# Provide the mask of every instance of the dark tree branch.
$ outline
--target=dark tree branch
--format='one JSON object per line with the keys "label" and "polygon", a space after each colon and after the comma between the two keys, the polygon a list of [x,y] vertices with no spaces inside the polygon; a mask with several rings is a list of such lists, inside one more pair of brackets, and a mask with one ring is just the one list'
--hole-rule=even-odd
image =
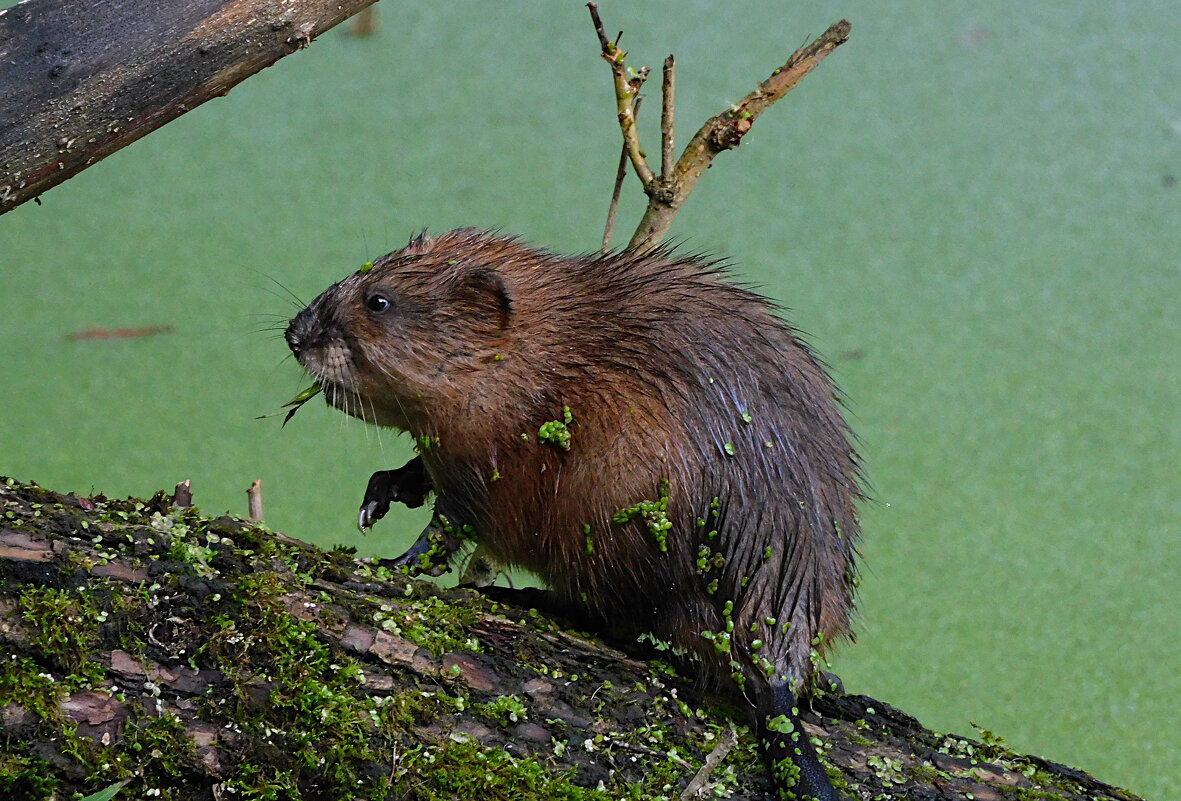
{"label": "dark tree branch", "polygon": [[122,0],[97,3],[84,0],[34,0],[0,11],[0,214],[13,209],[208,100],[228,93],[234,85],[287,55],[309,45],[313,39],[374,2],[370,0]]}

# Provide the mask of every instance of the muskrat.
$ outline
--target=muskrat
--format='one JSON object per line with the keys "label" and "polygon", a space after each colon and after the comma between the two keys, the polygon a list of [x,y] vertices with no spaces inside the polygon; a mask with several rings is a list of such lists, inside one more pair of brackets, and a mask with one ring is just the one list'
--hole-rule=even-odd
{"label": "muskrat", "polygon": [[728,281],[720,263],[670,250],[564,257],[485,231],[462,229],[434,237],[422,235],[329,288],[291,321],[285,336],[296,358],[322,385],[327,403],[367,422],[411,432],[420,455],[402,468],[373,474],[359,512],[362,529],[385,514],[393,500],[417,507],[434,491],[434,519],[411,549],[393,563],[438,575],[471,538],[497,563],[534,572],[566,603],[618,630],[652,634],[698,656],[704,677],[733,677],[757,706],[757,729],[778,787],[827,799],[837,798],[798,720],[797,699],[810,691],[818,652],[850,633],[862,480],[858,457],[825,368],[766,298]]}

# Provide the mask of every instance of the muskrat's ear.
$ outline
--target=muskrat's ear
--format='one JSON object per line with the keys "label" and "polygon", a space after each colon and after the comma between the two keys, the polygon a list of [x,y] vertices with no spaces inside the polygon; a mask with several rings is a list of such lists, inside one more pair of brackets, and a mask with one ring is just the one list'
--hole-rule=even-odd
{"label": "muskrat's ear", "polygon": [[481,318],[494,320],[497,328],[502,330],[508,326],[513,314],[513,301],[503,275],[492,267],[481,267],[470,272],[464,278],[461,293],[465,302],[469,303],[479,311]]}

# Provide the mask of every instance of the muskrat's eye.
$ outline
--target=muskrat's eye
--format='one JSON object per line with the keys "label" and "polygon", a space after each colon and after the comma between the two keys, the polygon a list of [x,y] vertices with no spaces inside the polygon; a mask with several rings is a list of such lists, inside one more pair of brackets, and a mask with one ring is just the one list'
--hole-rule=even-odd
{"label": "muskrat's eye", "polygon": [[382,313],[386,311],[390,308],[391,304],[390,300],[382,294],[373,294],[368,297],[366,301],[366,306],[368,310],[376,314]]}

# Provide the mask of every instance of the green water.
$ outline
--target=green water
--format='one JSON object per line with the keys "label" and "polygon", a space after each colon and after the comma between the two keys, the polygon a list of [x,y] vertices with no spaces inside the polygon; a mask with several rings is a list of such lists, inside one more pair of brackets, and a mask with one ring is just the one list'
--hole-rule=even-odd
{"label": "green water", "polygon": [[[759,123],[739,152],[721,155],[673,230],[693,247],[731,256],[741,273],[784,302],[831,364],[850,400],[877,501],[866,508],[861,640],[835,661],[848,686],[897,704],[937,729],[967,732],[971,718],[1021,748],[1077,765],[1156,800],[1174,797],[1181,743],[1174,706],[1181,694],[1181,156],[1181,17],[1172,3],[903,2],[601,4],[610,31],[622,28],[634,62],[657,65],[670,49],[678,54],[681,139],[840,15],[854,21],[853,38]],[[188,477],[204,510],[245,512],[245,487],[261,477],[269,523],[301,539],[397,553],[425,520],[403,511],[363,539],[351,524],[368,473],[407,458],[407,442],[310,403],[288,426],[257,420],[307,383],[270,327],[294,312],[280,283],[304,299],[425,226],[489,225],[562,250],[596,247],[618,152],[609,81],[582,4],[469,3],[381,5],[379,33],[367,40],[332,34],[246,83],[0,220],[0,471],[66,490],[146,494]],[[126,341],[68,341],[71,331],[171,324],[173,333]],[[635,185],[621,218],[639,218]],[[647,114],[648,151],[657,150],[652,113]]]}

